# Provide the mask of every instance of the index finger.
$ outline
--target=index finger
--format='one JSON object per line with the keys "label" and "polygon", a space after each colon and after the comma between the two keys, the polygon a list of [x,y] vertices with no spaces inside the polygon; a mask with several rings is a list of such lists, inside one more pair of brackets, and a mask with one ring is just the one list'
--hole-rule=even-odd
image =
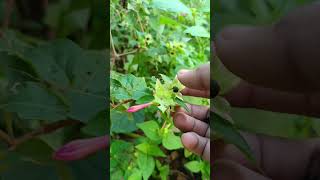
{"label": "index finger", "polygon": [[306,92],[315,92],[320,90],[319,76],[320,60],[320,45],[319,41],[320,35],[320,24],[318,20],[320,17],[320,4],[313,4],[294,11],[280,21],[271,26],[257,27],[246,27],[242,26],[225,28],[216,38],[216,48],[218,56],[226,67],[235,74],[239,76],[244,80],[256,85],[280,90]]}
{"label": "index finger", "polygon": [[208,63],[201,66],[194,70],[183,70],[179,71],[178,76],[179,81],[185,86],[191,89],[202,90],[209,90],[210,88],[210,68],[209,63]]}

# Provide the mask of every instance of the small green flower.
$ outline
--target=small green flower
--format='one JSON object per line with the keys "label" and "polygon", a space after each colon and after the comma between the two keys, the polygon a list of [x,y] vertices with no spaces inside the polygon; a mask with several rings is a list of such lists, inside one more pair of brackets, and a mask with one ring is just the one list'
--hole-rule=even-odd
{"label": "small green flower", "polygon": [[145,42],[148,46],[149,45],[153,42],[153,38],[151,34],[147,34],[145,37]]}

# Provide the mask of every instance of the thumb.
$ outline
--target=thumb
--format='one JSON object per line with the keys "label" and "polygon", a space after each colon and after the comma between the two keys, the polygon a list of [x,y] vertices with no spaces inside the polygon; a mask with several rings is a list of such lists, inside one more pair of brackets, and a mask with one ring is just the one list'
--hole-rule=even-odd
{"label": "thumb", "polygon": [[250,83],[270,88],[282,90],[307,91],[316,91],[320,90],[320,84],[318,79],[320,66],[320,24],[317,19],[320,19],[320,4],[313,4],[294,11],[277,23],[271,26],[257,27],[253,27],[235,26],[224,29],[216,38],[216,46],[217,54],[225,66],[234,73]]}

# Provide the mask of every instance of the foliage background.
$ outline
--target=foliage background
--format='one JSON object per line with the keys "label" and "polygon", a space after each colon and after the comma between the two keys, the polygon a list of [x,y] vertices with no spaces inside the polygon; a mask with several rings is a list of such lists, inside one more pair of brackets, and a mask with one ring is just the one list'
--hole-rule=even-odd
{"label": "foliage background", "polygon": [[[247,132],[260,133],[268,135],[296,139],[302,139],[316,137],[320,136],[320,131],[319,120],[314,118],[289,114],[269,112],[255,109],[247,109],[230,107],[230,106],[223,98],[219,97],[214,100],[213,104],[222,112],[230,115],[235,123],[236,128]],[[291,10],[300,6],[314,2],[313,0],[253,0],[255,1],[247,0],[240,1],[238,0],[232,0],[228,1],[222,0],[217,0],[213,2],[213,16],[214,30],[215,34],[219,33],[224,27],[233,24],[254,25],[252,26],[269,25],[276,22]],[[213,70],[214,77],[222,86],[222,94],[226,93],[230,88],[237,84],[239,80],[236,76],[226,70],[218,59],[215,59]]]}
{"label": "foliage background", "polygon": [[67,180],[78,179],[105,179],[107,174],[106,159],[107,152],[101,151],[83,160],[67,163],[55,161],[51,158],[53,152],[64,144],[74,139],[98,136],[107,134],[107,120],[108,115],[106,99],[108,65],[106,49],[109,44],[107,36],[107,15],[104,1],[95,0],[0,0],[0,9],[1,36],[0,43],[0,129],[0,180],[33,179],[63,179]]}
{"label": "foliage background", "polygon": [[[210,0],[130,0],[126,1],[112,0],[110,9],[111,25],[111,49],[111,102],[111,130],[112,141],[110,151],[111,158],[110,163],[111,179],[176,179],[180,178],[187,179],[209,179],[210,169],[209,164],[204,162],[198,157],[182,149],[178,131],[173,127],[172,118],[160,113],[156,106],[131,114],[126,112],[127,108],[132,105],[145,103],[153,100],[153,92],[157,78],[161,79],[161,73],[173,80],[179,69],[192,69],[209,61],[210,47]],[[184,97],[185,100],[195,104],[208,105],[208,100]]]}

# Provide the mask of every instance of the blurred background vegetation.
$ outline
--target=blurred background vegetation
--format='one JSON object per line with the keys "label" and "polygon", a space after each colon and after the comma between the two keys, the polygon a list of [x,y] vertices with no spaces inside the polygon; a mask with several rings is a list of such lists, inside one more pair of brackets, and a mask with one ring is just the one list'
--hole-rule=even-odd
{"label": "blurred background vegetation", "polygon": [[93,0],[16,0],[0,0],[0,20],[3,29],[10,28],[19,31],[25,35],[26,40],[33,42],[63,38],[71,39],[84,48],[95,49],[105,49],[108,44],[108,34],[106,34],[107,26],[107,1]]}
{"label": "blurred background vegetation", "polygon": [[108,105],[106,101],[108,85],[108,56],[107,49],[109,44],[108,37],[108,24],[107,1],[95,0],[0,0],[0,123],[0,180],[30,179],[35,180],[50,179],[54,180],[61,179],[65,180],[82,179],[105,179],[107,175],[107,152],[101,151],[85,159],[68,163],[52,160],[52,153],[63,145],[74,139],[107,135]]}

